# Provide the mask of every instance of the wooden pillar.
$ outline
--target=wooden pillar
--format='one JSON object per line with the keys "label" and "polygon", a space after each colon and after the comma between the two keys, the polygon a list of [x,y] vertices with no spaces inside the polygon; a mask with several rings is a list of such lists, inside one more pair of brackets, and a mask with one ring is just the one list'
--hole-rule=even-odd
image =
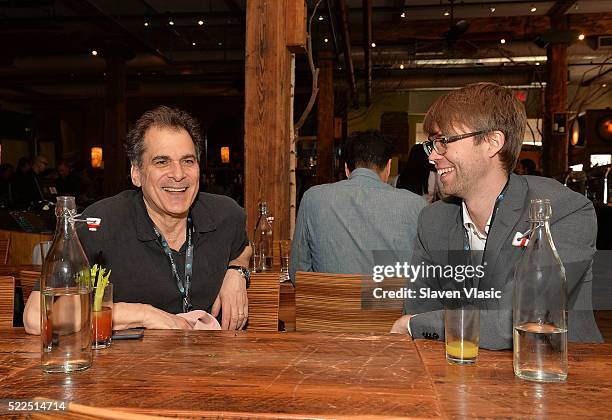
{"label": "wooden pillar", "polygon": [[245,209],[247,213],[247,232],[251,238],[257,218],[257,206],[260,201],[266,200],[275,218],[273,229],[275,239],[289,238],[289,188],[290,108],[291,60],[287,45],[288,33],[286,23],[288,9],[296,11],[295,6],[301,6],[300,10],[304,9],[304,0],[249,0],[246,4],[245,109]]}
{"label": "wooden pillar", "polygon": [[127,161],[124,145],[126,137],[126,105],[126,65],[125,58],[115,55],[106,58],[105,99],[104,111],[105,115],[103,152],[104,168],[104,195],[111,196],[127,188]]}
{"label": "wooden pillar", "polygon": [[322,52],[319,57],[319,91],[317,109],[317,166],[316,170],[317,184],[327,183],[333,181],[334,153],[334,100],[333,77],[333,53],[329,52]]}
{"label": "wooden pillar", "polygon": [[371,45],[373,40],[372,35],[372,0],[362,0],[363,14],[363,32],[364,30],[363,39],[364,56],[365,100],[366,107],[371,106],[372,96],[372,75],[371,52]]}
{"label": "wooden pillar", "polygon": [[[558,127],[554,127],[553,117],[555,113],[567,113],[567,94],[568,74],[567,51],[568,43],[551,43],[547,47],[547,82],[545,90],[545,111],[543,121],[543,176],[553,177],[562,175],[568,168],[568,126],[562,130]],[[567,29],[567,25],[565,15],[557,18],[552,18],[552,27],[559,30]]]}

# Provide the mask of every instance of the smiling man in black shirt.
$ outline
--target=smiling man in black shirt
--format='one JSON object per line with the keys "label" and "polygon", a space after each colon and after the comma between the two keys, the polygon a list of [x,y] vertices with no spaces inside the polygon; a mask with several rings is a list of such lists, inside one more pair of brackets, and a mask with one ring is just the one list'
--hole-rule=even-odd
{"label": "smiling man in black shirt", "polygon": [[[140,326],[157,329],[191,329],[189,322],[174,314],[200,308],[216,316],[222,310],[222,328],[227,329],[241,329],[248,319],[248,304],[246,289],[249,274],[247,268],[251,252],[245,230],[245,213],[231,198],[199,192],[199,160],[201,140],[198,123],[187,112],[162,106],[143,114],[128,135],[127,152],[131,162],[131,181],[140,191],[126,191],[90,206],[84,213],[83,217],[97,217],[102,219],[100,231],[90,232],[84,226],[79,229],[79,236],[91,263],[97,262],[112,270],[111,281],[114,285],[113,329],[122,329]],[[33,292],[26,306],[23,325],[28,333],[39,333],[40,293]]]}

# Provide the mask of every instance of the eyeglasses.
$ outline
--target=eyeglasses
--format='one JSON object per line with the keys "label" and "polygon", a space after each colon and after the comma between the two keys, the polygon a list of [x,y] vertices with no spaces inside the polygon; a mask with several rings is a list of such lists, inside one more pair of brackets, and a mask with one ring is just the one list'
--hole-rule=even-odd
{"label": "eyeglasses", "polygon": [[444,155],[447,150],[446,144],[454,142],[463,139],[495,131],[495,129],[487,129],[484,130],[451,136],[438,135],[428,138],[428,140],[422,143],[422,145],[428,157],[434,150],[440,155]]}

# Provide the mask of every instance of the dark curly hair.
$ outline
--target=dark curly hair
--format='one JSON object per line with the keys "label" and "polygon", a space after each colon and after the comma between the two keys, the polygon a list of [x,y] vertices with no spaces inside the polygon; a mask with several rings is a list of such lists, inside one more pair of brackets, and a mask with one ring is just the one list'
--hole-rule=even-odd
{"label": "dark curly hair", "polygon": [[127,155],[133,165],[141,167],[143,154],[145,150],[144,137],[147,130],[152,127],[177,129],[175,130],[184,129],[189,134],[194,144],[197,159],[199,163],[200,158],[202,139],[200,125],[189,113],[180,109],[166,106],[160,106],[144,113],[136,122],[133,128],[128,132],[125,147]]}
{"label": "dark curly hair", "polygon": [[356,168],[363,167],[380,171],[384,169],[389,159],[391,159],[393,152],[393,144],[390,139],[377,130],[369,129],[371,130],[353,132],[347,139],[342,150],[342,154],[349,170],[352,171]]}

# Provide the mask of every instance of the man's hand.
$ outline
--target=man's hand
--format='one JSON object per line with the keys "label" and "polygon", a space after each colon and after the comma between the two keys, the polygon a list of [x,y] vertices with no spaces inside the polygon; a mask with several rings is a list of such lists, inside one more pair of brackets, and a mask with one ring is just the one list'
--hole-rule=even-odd
{"label": "man's hand", "polygon": [[147,304],[125,303],[118,302],[113,305],[113,328],[119,330],[137,327],[144,327],[148,329],[177,329],[188,330],[192,329],[191,324],[185,319]]}
{"label": "man's hand", "polygon": [[223,330],[231,330],[242,329],[246,324],[248,317],[248,299],[246,289],[246,282],[242,275],[235,269],[227,270],[219,293],[212,307],[212,314],[215,318],[222,309],[222,321],[221,326]]}
{"label": "man's hand", "polygon": [[391,329],[390,333],[401,334],[409,334],[408,325],[409,321],[412,316],[413,315],[405,315],[396,320],[395,322]]}

